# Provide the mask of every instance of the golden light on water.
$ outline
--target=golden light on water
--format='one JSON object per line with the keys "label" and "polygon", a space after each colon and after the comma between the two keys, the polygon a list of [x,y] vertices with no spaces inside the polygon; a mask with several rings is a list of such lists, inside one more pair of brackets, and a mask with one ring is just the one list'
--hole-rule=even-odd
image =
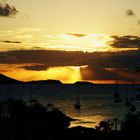
{"label": "golden light on water", "polygon": [[83,127],[92,128],[94,128],[99,125],[99,123],[103,120],[107,119],[107,117],[100,115],[94,115],[96,116],[92,116],[84,117],[84,116],[76,118],[77,117],[73,117],[74,119],[78,119],[76,121],[72,121],[70,125],[70,127],[72,127],[79,126],[79,125]]}

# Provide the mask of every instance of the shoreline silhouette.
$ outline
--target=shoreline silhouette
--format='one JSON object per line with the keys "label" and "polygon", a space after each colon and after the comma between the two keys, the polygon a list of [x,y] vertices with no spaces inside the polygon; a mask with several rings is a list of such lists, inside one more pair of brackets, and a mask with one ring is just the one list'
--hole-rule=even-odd
{"label": "shoreline silhouette", "polygon": [[[14,95],[12,98],[8,97],[8,99],[0,102],[0,139],[4,139],[9,140],[13,139],[16,140],[37,140],[41,139],[52,140],[64,139],[71,140],[89,140],[93,139],[98,140],[111,140],[126,139],[130,136],[136,136],[140,137],[139,129],[140,123],[140,112],[131,108],[133,106],[130,106],[128,111],[122,120],[120,124],[119,123],[118,118],[114,118],[114,120],[101,120],[98,125],[94,128],[89,128],[78,125],[74,127],[69,127],[72,121],[77,121],[77,119],[70,117],[66,115],[52,104],[48,102],[48,105],[42,105],[32,94],[29,101],[21,99],[14,98]],[[62,87],[62,82],[50,80],[46,82],[49,84],[54,84]],[[14,80],[10,80],[6,78],[4,85],[6,84],[16,84],[20,82]],[[89,83],[85,82],[78,82],[78,84],[81,84],[81,89],[83,85],[89,85],[94,87],[94,84]],[[28,84],[35,85],[36,82],[29,82]],[[45,83],[41,81],[39,84]],[[8,92],[12,92],[9,89]],[[93,123],[90,120],[89,123]],[[85,123],[82,119],[81,121]],[[32,89],[29,90],[32,91]],[[82,91],[83,93],[83,88]]]}
{"label": "shoreline silhouette", "polygon": [[[116,129],[117,123],[117,118],[114,119],[114,123],[109,120],[105,121],[101,121],[98,126],[95,127],[97,128],[89,128],[78,126],[70,128],[69,127],[70,123],[73,119],[67,116],[63,113],[57,108],[52,108],[52,110],[50,110],[46,107],[38,103],[37,101],[33,103],[27,103],[22,100],[8,99],[10,100],[8,100],[4,102],[0,102],[0,138],[4,140],[4,139],[9,140],[13,139],[16,140],[29,140],[27,139],[34,140],[44,139],[49,140],[49,139],[56,140],[60,139],[75,140],[92,140],[90,139],[100,140],[104,139],[105,140],[110,140],[127,139],[129,135],[130,136],[140,136],[139,130],[140,122],[140,114],[139,112],[131,111],[126,114],[121,124],[121,128],[120,130]],[[115,128],[113,127],[115,124]]]}

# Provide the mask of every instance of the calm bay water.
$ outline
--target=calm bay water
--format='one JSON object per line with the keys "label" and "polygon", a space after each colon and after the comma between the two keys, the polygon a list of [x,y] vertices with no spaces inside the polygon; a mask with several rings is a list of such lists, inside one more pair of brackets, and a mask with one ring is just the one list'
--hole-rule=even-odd
{"label": "calm bay water", "polygon": [[[1,92],[1,100],[5,100],[5,99],[10,97],[14,97],[26,100],[28,100],[32,98],[36,99],[41,103],[44,105],[51,103],[62,111],[67,115],[77,120],[72,122],[70,127],[80,125],[86,127],[95,127],[101,120],[114,119],[116,116],[119,120],[123,120],[124,114],[128,111],[128,107],[125,106],[126,98],[128,94],[129,99],[133,99],[137,94],[140,94],[140,91],[137,89],[140,89],[140,85],[120,85],[118,86],[118,90],[120,94],[122,99],[122,103],[117,104],[113,102],[114,85],[80,85],[79,90],[80,95],[81,109],[77,111],[74,107],[74,105],[77,99],[77,86],[75,85],[66,84],[62,86],[58,85],[31,85],[33,86],[27,85],[14,85],[9,87],[8,85],[2,86],[0,86]],[[140,101],[136,101],[132,100],[130,101],[137,106],[137,110],[139,111],[140,109]]]}

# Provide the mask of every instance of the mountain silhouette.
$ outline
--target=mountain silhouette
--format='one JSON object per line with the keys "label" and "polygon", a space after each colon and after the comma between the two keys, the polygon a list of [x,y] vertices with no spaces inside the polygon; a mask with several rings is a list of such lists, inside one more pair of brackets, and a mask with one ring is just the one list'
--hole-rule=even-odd
{"label": "mountain silhouette", "polygon": [[27,82],[19,81],[15,79],[8,77],[2,74],[0,74],[0,84],[60,84],[61,85],[62,84],[61,81],[57,80],[45,80],[31,81]]}
{"label": "mountain silhouette", "polygon": [[31,81],[25,83],[32,84],[60,84],[61,85],[62,84],[61,81],[57,80],[53,80],[49,79],[50,80],[45,80]]}
{"label": "mountain silhouette", "polygon": [[0,84],[18,84],[22,82],[15,79],[8,77],[2,74],[0,74]]}
{"label": "mountain silhouette", "polygon": [[[15,79],[9,77],[2,74],[0,74],[0,84],[55,84],[62,85],[63,83],[59,80],[53,80],[51,79],[47,80],[43,80],[29,81],[27,82],[19,81]],[[73,84],[78,85],[76,84],[80,85],[93,85],[93,83],[85,81],[78,81]]]}

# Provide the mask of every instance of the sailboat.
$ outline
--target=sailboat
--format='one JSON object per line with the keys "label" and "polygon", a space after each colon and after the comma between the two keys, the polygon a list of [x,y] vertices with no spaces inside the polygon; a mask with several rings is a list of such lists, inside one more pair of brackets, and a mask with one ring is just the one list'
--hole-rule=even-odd
{"label": "sailboat", "polygon": [[115,69],[115,93],[113,94],[114,102],[117,103],[121,103],[122,101],[120,95],[118,91],[118,76],[116,68]]}
{"label": "sailboat", "polygon": [[128,94],[128,90],[127,88],[126,95],[126,99],[125,106],[130,106],[131,104],[129,100]]}
{"label": "sailboat", "polygon": [[75,83],[77,84],[77,101],[74,105],[74,108],[77,109],[81,109],[80,101],[79,88],[79,83]]}
{"label": "sailboat", "polygon": [[114,96],[113,94],[114,100],[114,102],[117,103],[121,103],[122,101],[119,93],[117,92],[119,91],[115,91]]}

